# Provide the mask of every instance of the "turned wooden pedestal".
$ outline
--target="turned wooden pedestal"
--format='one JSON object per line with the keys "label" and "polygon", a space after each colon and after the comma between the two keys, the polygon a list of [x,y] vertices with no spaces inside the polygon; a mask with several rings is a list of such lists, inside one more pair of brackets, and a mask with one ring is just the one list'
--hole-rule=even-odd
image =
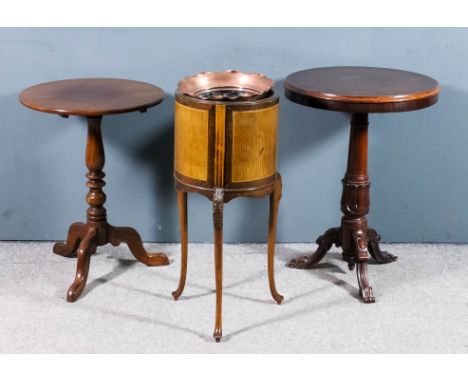
{"label": "turned wooden pedestal", "polygon": [[188,244],[187,221],[187,192],[196,192],[205,196],[212,202],[213,208],[214,241],[215,249],[216,311],[214,337],[217,342],[221,341],[222,331],[223,205],[236,197],[270,197],[270,203],[268,237],[268,272],[270,292],[274,300],[280,305],[284,298],[276,290],[274,276],[274,250],[278,207],[282,190],[281,178],[276,169],[276,146],[278,107],[278,97],[274,94],[262,100],[226,103],[211,101],[202,101],[177,93],[176,98],[175,131],[175,183],[178,195],[181,237],[181,273],[178,288],[172,295],[177,300],[181,295],[185,285],[187,269]]}
{"label": "turned wooden pedestal", "polygon": [[347,170],[343,180],[343,191],[341,201],[341,210],[343,214],[340,226],[328,230],[317,239],[318,248],[313,255],[300,257],[291,261],[288,266],[294,268],[311,268],[319,262],[333,245],[342,248],[344,260],[348,262],[349,269],[353,270],[356,265],[360,295],[364,303],[373,303],[375,299],[368,279],[367,264],[370,255],[379,263],[387,263],[395,261],[397,257],[381,250],[379,246],[380,236],[375,230],[368,227],[366,216],[370,207],[369,192],[370,184],[367,171],[368,149],[368,113],[408,111],[428,107],[437,102],[439,90],[437,82],[429,77],[414,73],[390,69],[358,67],[331,67],[306,70],[294,73],[287,77],[285,84],[285,95],[292,101],[303,105],[321,109],[351,112],[351,127],[349,145]]}
{"label": "turned wooden pedestal", "polygon": [[75,115],[87,117],[88,131],[86,150],[87,182],[89,189],[86,199],[89,205],[86,223],[77,222],[70,226],[66,242],[55,243],[53,250],[55,254],[68,257],[77,255],[77,268],[75,280],[68,289],[67,298],[68,303],[76,301],[85,287],[89,269],[91,255],[95,253],[98,246],[109,244],[116,246],[125,242],[137,260],[149,266],[169,265],[168,257],[161,253],[149,253],[145,251],[140,237],[137,231],[128,227],[114,227],[107,222],[106,210],[104,206],[106,196],[102,189],[105,185],[103,168],[105,159],[101,130],[102,115],[138,111],[145,111],[149,107],[159,104],[164,96],[162,90],[152,85],[140,82],[117,79],[78,79],[51,82],[34,86],[23,91],[20,96],[21,103],[35,110],[57,114],[65,117]]}

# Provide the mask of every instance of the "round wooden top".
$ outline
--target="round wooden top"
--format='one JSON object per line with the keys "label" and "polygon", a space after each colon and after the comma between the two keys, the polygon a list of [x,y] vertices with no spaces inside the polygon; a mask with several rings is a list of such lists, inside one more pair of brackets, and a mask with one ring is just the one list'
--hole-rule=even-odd
{"label": "round wooden top", "polygon": [[21,93],[19,99],[22,104],[32,109],[64,116],[70,115],[87,116],[91,117],[135,111],[143,111],[162,102],[165,94],[161,89],[148,83],[123,79],[101,78],[82,78],[56,81],[39,84],[26,89]]}
{"label": "round wooden top", "polygon": [[368,67],[326,67],[306,70],[293,73],[287,77],[284,85],[286,97],[292,101],[304,105],[323,109],[361,113],[406,111],[419,109],[430,106],[437,102],[440,89],[437,81],[427,76],[412,72],[392,69]]}

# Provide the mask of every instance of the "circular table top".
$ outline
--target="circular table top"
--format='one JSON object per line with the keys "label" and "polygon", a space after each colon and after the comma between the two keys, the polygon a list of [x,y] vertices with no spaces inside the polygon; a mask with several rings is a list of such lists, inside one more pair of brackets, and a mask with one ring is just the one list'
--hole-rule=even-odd
{"label": "circular table top", "polygon": [[28,88],[21,92],[19,99],[22,104],[34,110],[62,115],[63,116],[74,115],[91,117],[135,111],[143,111],[162,102],[165,93],[158,87],[148,83],[124,79],[104,78],[80,78],[42,83]]}
{"label": "circular table top", "polygon": [[357,113],[390,112],[415,110],[430,106],[437,102],[440,89],[437,81],[427,76],[412,72],[392,69],[368,67],[353,67],[328,67],[303,70],[289,75],[284,83],[286,97],[292,101],[301,104],[317,108],[340,111],[347,111]]}

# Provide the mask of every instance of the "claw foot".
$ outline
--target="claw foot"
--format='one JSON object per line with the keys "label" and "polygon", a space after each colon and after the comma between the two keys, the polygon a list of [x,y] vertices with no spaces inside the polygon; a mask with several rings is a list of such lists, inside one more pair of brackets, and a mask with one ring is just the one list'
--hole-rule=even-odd
{"label": "claw foot", "polygon": [[369,252],[374,259],[379,263],[381,264],[385,264],[394,262],[398,260],[398,256],[388,253],[390,252],[383,251],[379,251],[381,252],[377,255],[372,254],[371,250],[369,250]]}
{"label": "claw foot", "polygon": [[333,244],[339,246],[340,244],[339,240],[340,228],[332,228],[328,230],[316,240],[318,247],[314,254],[310,256],[305,256],[299,257],[290,261],[287,266],[291,268],[302,269],[309,269],[321,261],[325,255],[331,248]]}
{"label": "claw foot", "polygon": [[307,269],[311,268],[313,264],[311,260],[311,256],[302,256],[291,260],[287,265],[287,267],[291,268],[300,269]]}
{"label": "claw foot", "polygon": [[365,262],[357,263],[357,276],[361,298],[364,303],[374,303],[375,301],[372,288],[369,284],[367,273],[367,265]]}
{"label": "claw foot", "polygon": [[385,264],[394,262],[399,258],[395,255],[393,255],[388,252],[381,250],[379,243],[382,237],[373,229],[368,229],[368,249],[369,253],[375,261],[381,264]]}

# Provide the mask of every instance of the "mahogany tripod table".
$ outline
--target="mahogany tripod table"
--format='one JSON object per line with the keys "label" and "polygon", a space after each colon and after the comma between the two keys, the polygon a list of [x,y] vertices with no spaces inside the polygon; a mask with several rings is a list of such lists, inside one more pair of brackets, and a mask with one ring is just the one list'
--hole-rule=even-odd
{"label": "mahogany tripod table", "polygon": [[164,99],[164,92],[156,86],[142,82],[120,79],[93,78],[52,81],[25,89],[20,95],[20,102],[27,107],[38,111],[56,114],[66,118],[70,115],[87,117],[88,131],[86,150],[87,182],[89,189],[86,200],[89,205],[86,223],[76,222],[70,226],[67,241],[56,243],[53,248],[53,253],[67,257],[77,254],[77,268],[75,280],[68,289],[67,302],[75,302],[85,288],[90,262],[90,256],[96,252],[97,247],[109,244],[116,246],[125,242],[137,260],[149,266],[169,265],[168,257],[161,253],[149,253],[145,251],[140,237],[135,229],[127,227],[114,227],[107,222],[106,210],[104,206],[106,196],[102,189],[105,184],[103,168],[105,160],[104,149],[101,131],[101,122],[104,115],[124,113],[136,111],[145,112],[148,108],[159,104]]}
{"label": "mahogany tripod table", "polygon": [[296,103],[315,108],[351,113],[351,126],[348,156],[347,170],[343,180],[343,191],[341,199],[341,210],[343,214],[340,226],[328,230],[317,239],[318,248],[313,255],[300,257],[291,261],[288,266],[294,268],[311,268],[322,260],[333,244],[342,248],[343,257],[351,271],[356,266],[360,295],[364,303],[375,302],[372,289],[369,283],[367,272],[367,262],[370,254],[378,263],[387,263],[395,261],[397,257],[381,250],[379,246],[380,236],[375,230],[368,227],[366,216],[370,207],[369,192],[370,184],[367,171],[368,151],[368,113],[402,112],[426,108],[436,103],[440,89],[437,82],[432,78],[412,72],[390,69],[366,67],[330,67],[305,70],[290,74],[285,81],[285,94],[287,98]]}

